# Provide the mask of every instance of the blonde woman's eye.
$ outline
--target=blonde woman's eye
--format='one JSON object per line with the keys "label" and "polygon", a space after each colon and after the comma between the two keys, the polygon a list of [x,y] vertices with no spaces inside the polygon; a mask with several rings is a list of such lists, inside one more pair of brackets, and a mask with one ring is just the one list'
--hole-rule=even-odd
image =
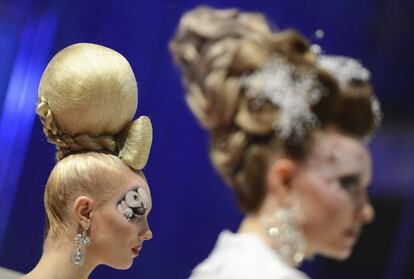
{"label": "blonde woman's eye", "polygon": [[136,215],[132,216],[129,220],[129,221],[136,223],[140,222],[142,220],[142,216],[138,215]]}
{"label": "blonde woman's eye", "polygon": [[146,196],[145,191],[138,187],[139,188],[127,192],[125,196],[119,201],[117,207],[118,211],[124,215],[128,220],[135,220],[139,221],[143,215],[145,215],[148,206],[145,202],[148,200]]}

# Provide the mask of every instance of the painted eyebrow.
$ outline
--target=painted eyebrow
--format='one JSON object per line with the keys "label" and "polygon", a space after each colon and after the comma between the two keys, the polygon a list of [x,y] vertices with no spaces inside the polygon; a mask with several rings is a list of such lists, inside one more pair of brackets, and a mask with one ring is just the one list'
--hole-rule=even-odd
{"label": "painted eyebrow", "polygon": [[128,192],[140,189],[145,193],[145,197],[143,197],[147,200],[145,202],[144,199],[139,199],[147,206],[147,210],[145,211],[149,212],[152,211],[152,200],[150,199],[151,195],[145,190],[144,186],[140,185],[135,185],[124,192],[120,199],[118,200],[118,204],[124,200],[125,200],[126,195]]}
{"label": "painted eyebrow", "polygon": [[119,198],[118,203],[124,200],[127,193],[129,193],[131,191],[137,190],[139,188],[143,189],[143,187],[139,185],[135,185],[137,186],[132,186],[123,192],[121,198]]}

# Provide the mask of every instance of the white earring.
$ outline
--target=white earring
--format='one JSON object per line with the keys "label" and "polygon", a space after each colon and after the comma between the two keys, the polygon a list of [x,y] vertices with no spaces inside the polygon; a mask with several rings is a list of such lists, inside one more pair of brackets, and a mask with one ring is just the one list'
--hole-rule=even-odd
{"label": "white earring", "polygon": [[77,234],[74,239],[74,240],[76,244],[76,250],[72,253],[71,257],[71,261],[74,265],[79,266],[81,266],[84,262],[86,251],[86,247],[88,247],[91,243],[90,239],[87,234],[87,231],[89,227],[88,225],[81,234]]}
{"label": "white earring", "polygon": [[274,248],[283,261],[292,266],[298,266],[304,259],[306,251],[306,242],[301,228],[301,224],[303,220],[303,212],[298,201],[292,205],[279,208],[269,215],[262,216],[262,220],[266,233],[272,241]]}

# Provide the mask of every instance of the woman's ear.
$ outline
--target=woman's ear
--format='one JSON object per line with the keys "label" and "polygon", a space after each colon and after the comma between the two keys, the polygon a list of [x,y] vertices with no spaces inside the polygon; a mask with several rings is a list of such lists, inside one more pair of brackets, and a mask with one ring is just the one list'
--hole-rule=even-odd
{"label": "woman's ear", "polygon": [[274,195],[279,202],[283,202],[290,193],[292,189],[291,184],[294,175],[297,168],[296,164],[293,160],[285,158],[281,158],[275,160],[270,166],[268,170],[267,181],[268,179],[268,190],[270,194]]}
{"label": "woman's ear", "polygon": [[73,205],[73,211],[76,222],[82,226],[84,230],[88,230],[90,223],[90,215],[93,209],[94,205],[93,200],[90,198],[86,196],[79,196],[75,201]]}

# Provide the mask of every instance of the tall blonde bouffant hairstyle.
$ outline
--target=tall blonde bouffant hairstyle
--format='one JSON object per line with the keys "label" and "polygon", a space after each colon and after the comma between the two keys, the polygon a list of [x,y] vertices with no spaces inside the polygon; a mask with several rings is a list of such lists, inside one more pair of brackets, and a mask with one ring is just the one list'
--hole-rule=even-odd
{"label": "tall blonde bouffant hairstyle", "polygon": [[245,76],[261,69],[275,56],[302,72],[315,74],[323,96],[311,109],[321,123],[319,129],[333,128],[360,139],[370,134],[375,126],[375,114],[372,108],[372,87],[367,81],[349,81],[346,87],[341,88],[336,79],[326,71],[318,67],[315,54],[311,50],[307,40],[295,30],[272,31],[263,15],[256,13],[247,13],[234,9],[218,10],[207,7],[199,7],[184,14],[181,19],[175,35],[169,46],[176,63],[181,68],[183,84],[186,90],[186,100],[191,110],[209,134],[210,156],[214,166],[235,191],[241,208],[244,212],[252,212],[258,210],[265,196],[265,175],[269,162],[277,153],[286,155],[296,160],[303,160],[312,146],[312,132],[299,143],[282,139],[276,135],[274,128],[280,117],[279,107],[268,101],[261,101],[247,96],[242,81]]}
{"label": "tall blonde bouffant hairstyle", "polygon": [[138,92],[136,79],[128,62],[122,55],[111,49],[95,44],[79,43],[70,46],[57,53],[47,66],[41,78],[38,95],[37,113],[43,125],[43,130],[49,142],[55,145],[57,162],[48,180],[44,199],[47,218],[46,233],[54,235],[62,228],[67,227],[66,219],[70,204],[78,194],[87,194],[98,200],[103,200],[116,188],[126,182],[125,173],[140,173],[147,161],[152,140],[152,127],[148,117],[143,116],[132,122],[138,103]]}

